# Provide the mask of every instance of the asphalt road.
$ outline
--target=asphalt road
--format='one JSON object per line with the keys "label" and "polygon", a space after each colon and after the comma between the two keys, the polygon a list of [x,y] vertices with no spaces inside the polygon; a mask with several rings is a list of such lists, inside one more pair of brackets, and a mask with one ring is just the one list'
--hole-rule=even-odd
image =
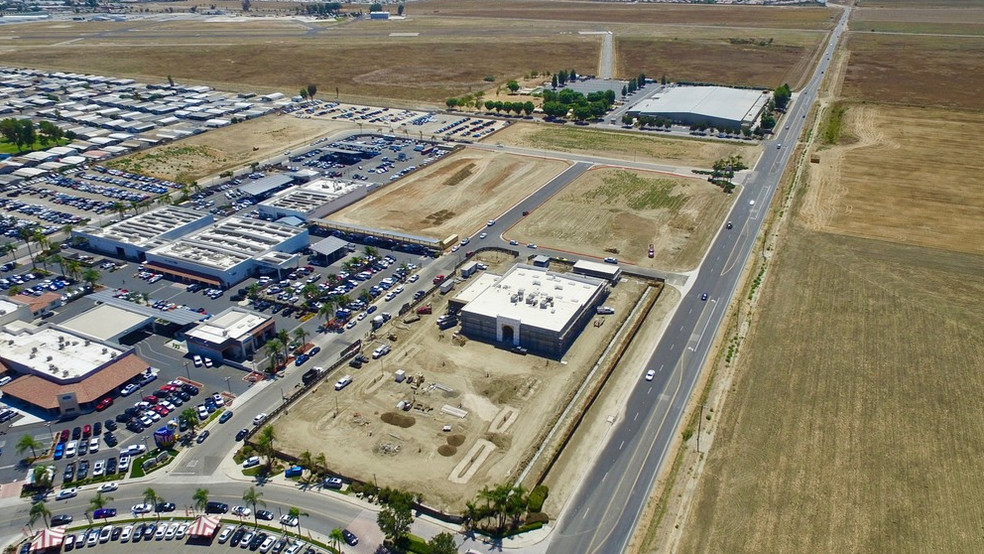
{"label": "asphalt road", "polygon": [[[788,114],[780,123],[783,127],[772,141],[766,142],[766,149],[749,178],[730,216],[734,228],[723,228],[712,244],[698,272],[644,370],[654,370],[657,374],[652,382],[644,381],[644,372],[639,375],[640,383],[626,400],[624,413],[609,432],[608,441],[567,506],[551,539],[550,552],[612,553],[625,551],[659,470],[668,462],[669,448],[678,432],[714,336],[720,327],[727,306],[733,297],[742,271],[747,262],[782,174],[793,153],[792,143],[801,135],[806,115],[815,102],[819,86],[829,63],[828,56],[837,43],[849,17],[849,7],[831,36],[830,44],[808,85],[800,92]],[[700,299],[707,292],[707,301]]]}

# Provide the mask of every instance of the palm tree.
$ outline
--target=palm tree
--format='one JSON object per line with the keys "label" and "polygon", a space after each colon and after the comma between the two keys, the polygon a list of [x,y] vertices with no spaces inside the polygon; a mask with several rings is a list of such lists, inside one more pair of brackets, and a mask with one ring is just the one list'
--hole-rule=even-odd
{"label": "palm tree", "polygon": [[43,499],[32,504],[29,513],[29,527],[33,525],[39,519],[43,519],[46,528],[49,524],[49,518],[51,515],[50,511],[46,506]]}
{"label": "palm tree", "polygon": [[281,342],[283,350],[283,356],[285,360],[289,357],[290,344],[290,335],[286,329],[282,329],[277,332],[277,339]]}
{"label": "palm tree", "polygon": [[304,329],[302,325],[294,330],[293,335],[294,339],[299,342],[299,348],[303,347],[309,334],[309,332]]}
{"label": "palm tree", "polygon": [[297,532],[298,536],[301,536],[301,532],[300,519],[301,516],[309,516],[309,514],[305,512],[302,512],[299,508],[295,507],[291,507],[288,512],[289,517],[297,518],[298,521],[297,526]]}
{"label": "palm tree", "polygon": [[323,452],[319,452],[319,454],[313,459],[314,463],[317,468],[318,476],[323,478],[327,470],[327,463],[325,454]]}
{"label": "palm tree", "polygon": [[330,298],[325,299],[321,307],[318,311],[318,315],[324,318],[326,325],[334,317],[335,311],[335,304],[332,297],[328,297]]}
{"label": "palm tree", "polygon": [[122,221],[125,214],[126,214],[127,208],[125,204],[121,202],[117,201],[118,202],[114,202],[110,205],[110,209],[116,213],[120,216],[120,221]]}
{"label": "palm tree", "polygon": [[186,408],[179,414],[179,421],[184,422],[190,430],[191,435],[194,435],[200,420],[199,419],[197,411],[193,408]]}
{"label": "palm tree", "polygon": [[330,532],[329,536],[333,548],[335,552],[341,552],[341,544],[344,539],[344,536],[341,528],[335,528]]}
{"label": "palm tree", "polygon": [[45,251],[50,250],[50,241],[44,233],[40,227],[35,227],[32,233],[32,239],[38,246],[40,250]]}
{"label": "palm tree", "polygon": [[257,436],[256,443],[256,448],[266,459],[266,467],[268,475],[272,471],[273,459],[275,452],[274,444],[277,439],[276,433],[272,425],[266,425],[261,430]]}
{"label": "palm tree", "polygon": [[374,257],[378,255],[378,249],[372,246],[365,246],[364,251],[366,257]]}
{"label": "palm tree", "polygon": [[48,257],[48,261],[58,264],[61,271],[61,275],[66,275],[65,266],[65,262],[64,258],[60,255],[55,253]]}
{"label": "palm tree", "polygon": [[321,289],[312,283],[306,283],[301,289],[301,293],[305,299],[310,299],[314,298],[321,293]]}
{"label": "palm tree", "polygon": [[254,486],[250,486],[243,494],[242,498],[243,502],[251,507],[252,512],[254,519],[254,526],[258,526],[257,515],[257,503],[265,507],[266,503],[261,499],[262,493],[255,490]]}
{"label": "palm tree", "polygon": [[90,285],[94,287],[96,283],[100,280],[101,276],[98,270],[92,268],[88,268],[82,272],[81,276],[83,281]]}
{"label": "palm tree", "polygon": [[359,295],[359,299],[366,303],[369,303],[372,299],[372,294],[366,289],[362,289]]}
{"label": "palm tree", "polygon": [[207,505],[209,500],[209,495],[207,489],[200,488],[196,490],[193,496],[194,505],[195,509],[203,511]]}
{"label": "palm tree", "polygon": [[31,450],[33,458],[37,458],[36,449],[45,447],[44,444],[39,441],[29,434],[25,434],[19,439],[15,448],[18,455],[29,449]]}
{"label": "palm tree", "polygon": [[159,520],[160,517],[160,512],[156,510],[157,504],[162,500],[153,488],[147,488],[143,493],[144,502],[151,505],[157,514]]}
{"label": "palm tree", "polygon": [[113,499],[112,497],[103,495],[102,492],[97,491],[96,495],[89,500],[89,509],[84,512],[91,525],[91,513],[103,508]]}
{"label": "palm tree", "polygon": [[34,486],[41,490],[48,490],[51,486],[51,481],[52,477],[49,473],[47,467],[43,465],[37,465],[32,469]]}
{"label": "palm tree", "polygon": [[247,292],[247,298],[254,299],[258,297],[260,292],[262,288],[259,284],[254,283],[248,287]]}
{"label": "palm tree", "polygon": [[31,242],[33,235],[31,228],[27,227],[22,227],[18,232],[19,236],[24,240],[29,252],[29,256],[32,260],[32,267],[36,267],[33,263],[33,258],[34,256],[31,247]]}
{"label": "palm tree", "polygon": [[65,268],[67,275],[73,279],[78,280],[81,274],[81,263],[74,259],[68,259],[65,263]]}
{"label": "palm tree", "polygon": [[271,363],[270,366],[270,373],[274,373],[279,362],[283,346],[283,345],[279,339],[274,338],[267,341],[264,347],[264,351],[269,358]]}
{"label": "palm tree", "polygon": [[10,255],[12,262],[14,259],[13,255],[16,251],[16,246],[11,242],[7,242],[0,245],[0,255]]}

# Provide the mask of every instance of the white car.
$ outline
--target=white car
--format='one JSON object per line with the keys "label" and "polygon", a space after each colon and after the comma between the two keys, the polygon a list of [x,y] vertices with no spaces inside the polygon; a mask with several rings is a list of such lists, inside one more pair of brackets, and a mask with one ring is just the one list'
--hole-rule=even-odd
{"label": "white car", "polygon": [[160,524],[157,528],[154,535],[155,540],[163,540],[167,531],[170,526],[167,524]]}
{"label": "white car", "polygon": [[106,525],[100,530],[99,537],[99,543],[105,543],[109,541],[114,528],[114,525]]}
{"label": "white car", "polygon": [[132,536],[133,532],[133,525],[126,525],[122,530],[121,534],[119,538],[121,543],[129,542]]}
{"label": "white car", "polygon": [[94,465],[92,473],[93,477],[99,477],[103,475],[105,471],[105,462],[102,460],[97,460]]}
{"label": "white car", "polygon": [[750,200],[749,202],[749,206],[754,206],[755,204],[755,200]]}
{"label": "white car", "polygon": [[132,506],[131,511],[134,514],[142,514],[149,513],[153,510],[153,506],[148,503],[143,503]]}
{"label": "white car", "polygon": [[[101,485],[97,490],[102,493],[107,493],[115,491],[118,489],[118,482],[108,482],[110,483],[105,483]],[[122,462],[122,456],[121,459]]]}
{"label": "white car", "polygon": [[180,540],[184,538],[188,528],[190,524],[184,523],[179,524],[175,533],[175,539]]}
{"label": "white car", "polygon": [[268,536],[264,541],[259,548],[259,551],[264,554],[268,553],[271,549],[275,543],[278,537],[272,536]]}
{"label": "white car", "polygon": [[100,441],[99,437],[92,437],[89,442],[88,451],[91,453],[98,453],[100,446]]}
{"label": "white car", "polygon": [[252,456],[243,461],[242,467],[245,469],[251,468],[259,465],[260,461],[259,456]]}
{"label": "white car", "polygon": [[75,456],[77,451],[78,442],[73,440],[67,443],[65,450],[64,457],[69,458]]}
{"label": "white car", "polygon": [[488,236],[487,233],[483,232],[479,235],[479,239],[484,239]]}
{"label": "white car", "polygon": [[195,367],[201,367],[203,364],[203,360],[201,356],[197,354],[193,356],[193,360]]}
{"label": "white car", "polygon": [[120,455],[118,463],[118,469],[120,473],[125,473],[129,469],[130,461],[130,455],[125,453]]}
{"label": "white car", "polygon": [[409,277],[408,281],[411,283],[415,282],[419,279],[419,275],[415,274]]}
{"label": "white car", "polygon": [[199,419],[203,420],[207,419],[209,415],[207,409],[204,405],[200,405],[197,407],[197,411]]}
{"label": "white car", "polygon": [[261,412],[254,417],[253,421],[253,425],[260,425],[268,416],[265,412]]}
{"label": "white car", "polygon": [[289,514],[284,514],[280,519],[280,523],[285,526],[289,527],[293,527],[298,525],[298,518]]}
{"label": "white car", "polygon": [[249,517],[252,513],[251,509],[247,507],[238,505],[232,508],[231,513],[238,516],[243,517]]}
{"label": "white car", "polygon": [[78,495],[78,488],[74,488],[64,489],[58,492],[55,497],[55,500],[63,500],[75,497]]}
{"label": "white car", "polygon": [[646,372],[645,376],[645,380],[647,381],[651,381],[654,379],[655,375],[655,371],[651,369]]}
{"label": "white car", "polygon": [[167,526],[167,529],[164,536],[165,540],[172,540],[175,536],[178,529],[178,523],[172,523]]}
{"label": "white car", "polygon": [[120,395],[125,397],[135,392],[140,388],[136,385],[131,383],[123,387],[120,391]]}
{"label": "white car", "polygon": [[218,544],[224,544],[227,542],[234,531],[234,526],[228,526],[223,527],[218,537]]}
{"label": "white car", "polygon": [[224,401],[222,397],[219,393],[215,393],[211,396],[217,406],[220,407],[224,406]]}
{"label": "white car", "polygon": [[208,357],[204,357],[204,363],[206,368],[212,368],[214,364],[212,359]]}

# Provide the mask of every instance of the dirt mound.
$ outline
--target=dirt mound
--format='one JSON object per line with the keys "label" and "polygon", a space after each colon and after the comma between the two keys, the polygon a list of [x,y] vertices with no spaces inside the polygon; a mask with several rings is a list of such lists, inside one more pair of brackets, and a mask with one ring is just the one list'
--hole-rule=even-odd
{"label": "dirt mound", "polygon": [[512,439],[509,435],[498,433],[485,433],[485,439],[492,443],[497,447],[503,449],[510,449]]}
{"label": "dirt mound", "polygon": [[460,446],[465,442],[466,436],[462,434],[454,434],[447,436],[446,440],[448,445],[455,447]]}
{"label": "dirt mound", "polygon": [[416,422],[415,417],[404,414],[393,412],[385,412],[379,418],[385,423],[403,428],[408,428],[413,426]]}
{"label": "dirt mound", "polygon": [[445,457],[449,457],[455,455],[457,450],[455,446],[447,445],[441,445],[438,449],[439,454]]}

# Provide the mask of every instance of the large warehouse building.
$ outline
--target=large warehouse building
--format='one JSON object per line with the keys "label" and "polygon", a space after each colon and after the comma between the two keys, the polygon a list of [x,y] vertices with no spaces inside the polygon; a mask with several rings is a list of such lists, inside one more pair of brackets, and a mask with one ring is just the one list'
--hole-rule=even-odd
{"label": "large warehouse building", "polygon": [[687,125],[698,124],[707,124],[715,128],[732,128],[751,127],[756,123],[771,97],[771,93],[767,91],[741,89],[713,86],[676,86],[667,89],[647,99],[641,101],[628,110],[629,115],[668,118],[675,123]]}
{"label": "large warehouse building", "polygon": [[299,261],[299,255],[294,253],[308,246],[309,231],[276,223],[232,216],[202,230],[147,251],[145,267],[150,271],[157,271],[181,280],[204,283],[225,288],[231,287],[246,278],[264,270],[278,272],[295,267]]}
{"label": "large warehouse building", "polygon": [[499,278],[490,278],[485,274],[460,293],[455,299],[465,304],[459,313],[462,333],[472,338],[511,347],[521,346],[533,352],[558,358],[567,350],[593,315],[595,307],[603,302],[609,290],[605,281],[586,276],[554,273],[542,268],[518,263]]}
{"label": "large warehouse building", "polygon": [[319,218],[345,207],[366,196],[369,189],[361,184],[353,184],[321,179],[282,192],[258,204],[257,209],[262,216],[274,219],[292,216],[298,217],[306,221]]}
{"label": "large warehouse building", "polygon": [[214,218],[209,214],[175,206],[165,206],[104,227],[88,226],[72,231],[73,238],[84,240],[90,249],[118,257],[142,261],[146,251],[165,244],[169,241],[202,228],[212,223]]}

